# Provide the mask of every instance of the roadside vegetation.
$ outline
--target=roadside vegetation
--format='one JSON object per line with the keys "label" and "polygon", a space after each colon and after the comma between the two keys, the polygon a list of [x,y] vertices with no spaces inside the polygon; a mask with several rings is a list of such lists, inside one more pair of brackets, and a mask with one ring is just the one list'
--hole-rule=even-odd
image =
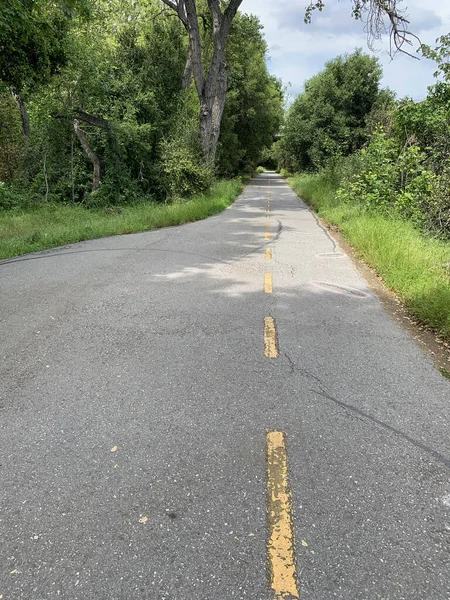
{"label": "roadside vegetation", "polygon": [[367,210],[358,203],[342,203],[336,195],[337,187],[322,173],[321,175],[300,175],[290,178],[289,182],[297,194],[311,204],[315,211],[327,222],[338,227],[361,258],[376,270],[387,287],[394,291],[417,320],[439,331],[443,339],[450,340],[450,244],[443,240],[424,235],[410,222],[394,214],[381,214],[377,211]]}
{"label": "roadside vegetation", "polygon": [[387,286],[397,294],[415,319],[438,332],[442,339],[450,341],[450,74],[448,67],[450,54],[450,36],[442,36],[437,49],[421,48],[425,55],[436,60],[441,81],[430,88],[426,100],[418,104],[407,98],[398,101],[391,92],[380,88],[381,71],[376,59],[364,55],[359,51],[349,56],[339,57],[327,64],[325,70],[306,83],[305,92],[297,97],[287,114],[282,137],[272,148],[272,159],[277,161],[282,174],[291,175],[289,180],[296,193],[308,202],[325,221],[338,227],[361,258],[376,270]]}
{"label": "roadside vegetation", "polygon": [[[203,55],[195,57],[189,51],[189,33],[168,2],[166,6],[158,0],[31,0],[8,0],[0,6],[0,256],[4,257],[79,240],[182,223],[213,214],[230,203],[240,190],[240,183],[254,174],[262,153],[270,148],[283,120],[283,95],[280,83],[266,68],[267,48],[258,18],[241,13],[222,15],[222,33],[227,39],[225,55],[217,57],[227,68],[227,89],[216,91],[228,99],[217,124],[199,122],[200,101],[195,73],[195,60],[203,62],[205,70],[216,51],[213,13],[206,3],[198,3],[201,16],[197,23]],[[213,138],[206,140],[203,129],[215,125]]]}
{"label": "roadside vegetation", "polygon": [[190,200],[177,201],[167,204],[143,202],[122,207],[92,208],[88,209],[81,205],[75,206],[68,204],[43,204],[30,209],[20,209],[3,212],[0,221],[0,260],[23,254],[84,240],[122,234],[134,233],[201,220],[222,211],[234,201],[242,189],[241,179],[216,182],[209,191],[193,196]]}

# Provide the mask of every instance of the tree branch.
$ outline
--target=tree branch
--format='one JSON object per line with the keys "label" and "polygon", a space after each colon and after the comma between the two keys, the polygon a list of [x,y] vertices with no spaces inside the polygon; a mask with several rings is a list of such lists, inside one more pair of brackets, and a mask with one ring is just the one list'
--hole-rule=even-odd
{"label": "tree branch", "polygon": [[231,0],[224,13],[224,21],[228,21],[231,25],[231,23],[235,16],[243,0]]}
{"label": "tree branch", "polygon": [[218,0],[208,0],[208,6],[212,16],[213,20],[213,34],[216,34],[220,29],[222,21],[222,14]]}
{"label": "tree branch", "polygon": [[192,60],[190,48],[189,47],[183,77],[182,85],[182,89],[186,89],[189,87],[191,80],[193,69],[192,64]]}
{"label": "tree branch", "polygon": [[100,183],[100,164],[99,160],[97,156],[90,146],[88,142],[84,131],[80,128],[79,124],[79,120],[75,118],[73,121],[75,133],[77,136],[84,151],[91,161],[93,165],[93,175],[92,192],[96,191],[99,187]]}
{"label": "tree branch", "polygon": [[[403,11],[398,8],[399,0],[352,0],[353,5],[352,13],[355,18],[364,22],[368,40],[368,46],[372,49],[375,41],[380,39],[384,34],[388,34],[390,38],[390,55],[392,56],[397,52],[401,52],[417,59],[419,59],[406,50],[405,46],[413,46],[414,41],[421,45],[420,38],[408,29],[409,23]],[[325,0],[311,0],[305,12],[305,22],[310,24],[312,12],[316,10],[322,11],[325,6]],[[388,26],[386,23],[387,16]]]}
{"label": "tree branch", "polygon": [[66,114],[60,114],[53,112],[49,115],[53,118],[58,119],[75,119],[83,121],[91,125],[102,128],[111,133],[112,126],[109,121],[97,116],[78,110],[79,111],[74,111],[72,115]]}
{"label": "tree branch", "polygon": [[162,0],[163,3],[177,13],[180,20],[187,29],[188,24],[186,12],[185,1],[183,0],[177,0],[176,2],[172,0]]}
{"label": "tree branch", "polygon": [[106,130],[111,131],[112,127],[110,122],[100,117],[95,116],[90,114],[83,111],[76,111],[75,118],[83,121],[95,126],[100,127]]}
{"label": "tree branch", "polygon": [[189,33],[189,50],[191,57],[193,74],[196,87],[199,97],[203,94],[204,82],[204,75],[202,55],[200,30],[199,29],[196,5],[196,0],[185,0],[184,5],[186,13],[187,23],[187,29]]}

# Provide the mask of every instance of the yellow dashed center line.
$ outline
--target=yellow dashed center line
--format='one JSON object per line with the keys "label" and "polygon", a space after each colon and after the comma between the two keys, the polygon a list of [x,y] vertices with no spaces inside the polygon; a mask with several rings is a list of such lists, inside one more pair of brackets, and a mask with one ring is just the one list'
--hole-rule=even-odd
{"label": "yellow dashed center line", "polygon": [[270,584],[275,596],[275,600],[281,600],[287,598],[299,598],[296,575],[292,507],[292,499],[289,487],[285,434],[280,431],[267,431],[268,505],[267,509],[269,530],[268,547],[268,558],[270,569]]}
{"label": "yellow dashed center line", "polygon": [[268,247],[265,251],[265,257],[268,261],[269,260],[272,258],[272,250],[269,248]]}
{"label": "yellow dashed center line", "polygon": [[275,321],[273,317],[264,317],[264,353],[267,358],[278,358],[279,354],[278,347],[276,327]]}
{"label": "yellow dashed center line", "polygon": [[270,223],[268,222],[266,222],[265,227],[268,228],[270,227]]}
{"label": "yellow dashed center line", "polygon": [[270,240],[271,238],[270,232],[265,232],[265,240]]}
{"label": "yellow dashed center line", "polygon": [[272,276],[270,273],[266,273],[264,276],[264,292],[267,293],[272,293],[273,291],[273,287]]}

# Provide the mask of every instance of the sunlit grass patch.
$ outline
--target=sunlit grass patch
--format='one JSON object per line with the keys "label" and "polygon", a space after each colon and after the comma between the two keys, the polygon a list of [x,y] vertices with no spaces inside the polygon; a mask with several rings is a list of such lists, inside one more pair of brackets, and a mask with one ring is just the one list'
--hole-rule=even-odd
{"label": "sunlit grass patch", "polygon": [[123,234],[139,232],[196,221],[221,212],[235,200],[242,188],[240,180],[218,181],[209,192],[185,201],[169,204],[143,203],[123,207],[119,210],[85,208],[79,205],[46,204],[29,210],[11,210],[0,212],[0,258],[4,259],[23,254],[85,240]]}

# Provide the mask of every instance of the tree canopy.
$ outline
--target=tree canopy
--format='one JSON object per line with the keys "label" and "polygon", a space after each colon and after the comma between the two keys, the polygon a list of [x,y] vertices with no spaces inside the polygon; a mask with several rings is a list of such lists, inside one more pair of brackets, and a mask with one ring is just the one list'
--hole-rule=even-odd
{"label": "tree canopy", "polygon": [[319,169],[331,155],[347,155],[361,147],[367,138],[366,119],[380,99],[380,83],[382,71],[377,59],[364,54],[358,49],[355,53],[338,57],[326,63],[325,69],[306,82],[304,93],[297,96],[287,115],[281,144],[284,154],[289,157],[287,166],[294,169]]}
{"label": "tree canopy", "polygon": [[[215,168],[204,162],[202,147],[198,135],[198,117],[201,104],[192,78],[186,78],[186,58],[190,39],[184,25],[156,0],[98,0],[90,5],[74,2],[46,3],[42,0],[10,0],[21,5],[2,30],[1,41],[9,51],[1,56],[3,91],[0,96],[0,166],[0,175],[4,180],[20,182],[35,197],[88,204],[128,202],[144,197],[162,200],[171,197],[188,195],[209,185],[215,173],[230,176],[255,167],[263,150],[271,144],[282,119],[282,96],[280,83],[267,72],[266,47],[258,18],[241,15],[232,21],[226,54],[229,100],[223,123],[223,134],[217,141],[219,147]],[[203,61],[208,65],[214,53],[212,17],[207,10],[199,22]],[[18,133],[23,117],[30,120],[26,145]],[[11,92],[20,110],[15,107]]]}

